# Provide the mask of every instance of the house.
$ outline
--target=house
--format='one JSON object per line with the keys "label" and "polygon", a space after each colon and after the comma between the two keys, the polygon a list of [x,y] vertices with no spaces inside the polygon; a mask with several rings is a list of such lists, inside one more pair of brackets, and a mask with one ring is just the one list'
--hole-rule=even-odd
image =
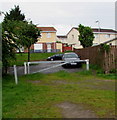
{"label": "house", "polygon": [[[93,46],[103,43],[111,39],[114,39],[117,35],[117,31],[110,29],[102,29],[92,28],[93,32],[95,37],[93,42]],[[77,49],[81,48],[82,48],[82,47],[79,40],[78,41],[78,37],[79,33],[78,28],[74,27],[68,32],[67,36],[67,40],[66,40],[68,44],[68,45],[72,45],[74,49],[75,48]]]}
{"label": "house", "polygon": [[103,42],[103,44],[105,44],[113,46],[117,46],[117,36],[116,38]]}
{"label": "house", "polygon": [[[94,28],[92,29],[95,37],[93,44],[93,45],[97,45],[102,43],[106,43],[107,42],[108,44],[109,41],[113,41],[112,44],[113,45],[115,45],[114,41],[115,42],[113,39],[117,37],[117,31],[110,29],[98,29]],[[117,45],[117,44],[116,43],[116,45]]]}
{"label": "house", "polygon": [[34,44],[34,52],[56,52],[57,51],[56,48],[56,32],[57,32],[55,28],[53,27],[38,27],[39,31],[40,29],[41,37],[39,37],[37,43]]}
{"label": "house", "polygon": [[63,43],[67,43],[67,36],[65,35],[58,35],[57,37],[57,41]]}
{"label": "house", "polygon": [[38,40],[33,46],[32,44],[31,48],[33,51],[34,52],[60,52],[62,48],[62,45],[56,42],[56,34],[57,30],[53,27],[36,27],[40,30],[41,36],[36,39]]}
{"label": "house", "polygon": [[67,40],[67,36],[63,35],[58,35],[57,37],[57,41],[62,43],[62,52],[69,51],[73,51],[73,49],[72,45],[68,44]]}
{"label": "house", "polygon": [[[40,36],[36,39],[38,40],[35,44],[31,45],[31,47],[30,48],[31,52],[62,52],[62,43],[58,43],[57,41],[57,37],[56,34],[57,30],[53,27],[37,27],[40,31],[41,36]],[[24,52],[28,52],[27,48],[26,50],[25,48]]]}
{"label": "house", "polygon": [[63,35],[58,35],[57,38],[57,42],[60,43],[58,42],[62,43],[62,52],[69,51],[73,50],[72,49],[72,46],[70,45],[68,45],[67,40],[67,36]]}

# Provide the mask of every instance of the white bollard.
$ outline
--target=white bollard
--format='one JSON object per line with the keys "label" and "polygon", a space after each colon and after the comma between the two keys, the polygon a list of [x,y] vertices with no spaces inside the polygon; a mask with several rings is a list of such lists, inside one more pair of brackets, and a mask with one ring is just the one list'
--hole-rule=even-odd
{"label": "white bollard", "polygon": [[18,79],[17,74],[16,65],[14,65],[14,73],[15,79],[15,83],[18,84]]}
{"label": "white bollard", "polygon": [[89,70],[89,59],[87,59],[86,62],[86,70]]}
{"label": "white bollard", "polygon": [[24,74],[27,74],[27,69],[26,62],[24,62]]}

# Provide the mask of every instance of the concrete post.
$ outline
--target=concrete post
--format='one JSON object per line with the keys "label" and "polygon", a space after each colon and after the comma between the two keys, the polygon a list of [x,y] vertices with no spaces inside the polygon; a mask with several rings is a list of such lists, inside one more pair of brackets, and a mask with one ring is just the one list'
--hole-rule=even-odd
{"label": "concrete post", "polygon": [[24,62],[24,74],[27,74],[27,69],[26,62]]}
{"label": "concrete post", "polygon": [[89,59],[87,59],[86,62],[86,70],[89,70]]}
{"label": "concrete post", "polygon": [[29,68],[30,62],[28,62],[28,75],[30,72],[30,66]]}
{"label": "concrete post", "polygon": [[18,84],[18,80],[17,75],[16,65],[14,65],[14,73],[15,79],[15,83]]}

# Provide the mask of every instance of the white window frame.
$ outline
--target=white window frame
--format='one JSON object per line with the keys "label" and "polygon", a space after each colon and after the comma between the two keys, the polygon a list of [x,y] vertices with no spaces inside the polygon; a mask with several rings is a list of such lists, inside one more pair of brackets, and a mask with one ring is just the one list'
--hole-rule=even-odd
{"label": "white window frame", "polygon": [[105,36],[106,38],[110,38],[110,34],[106,34]]}
{"label": "white window frame", "polygon": [[47,38],[51,38],[51,33],[47,33]]}

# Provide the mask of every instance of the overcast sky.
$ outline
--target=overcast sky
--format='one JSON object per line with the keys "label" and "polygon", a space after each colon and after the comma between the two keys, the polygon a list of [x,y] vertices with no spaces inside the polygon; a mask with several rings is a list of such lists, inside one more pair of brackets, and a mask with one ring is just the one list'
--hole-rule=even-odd
{"label": "overcast sky", "polygon": [[[7,12],[12,8],[14,8],[14,5],[19,5],[22,12],[23,13],[25,14],[27,20],[32,20],[34,24],[36,24],[39,26],[54,26],[57,30],[57,34],[60,35],[65,35],[72,27],[76,27],[80,24],[82,24],[86,26],[89,26],[94,28],[98,28],[98,24],[94,21],[100,21],[100,27],[103,28],[115,29],[115,2],[107,1],[109,2],[38,2],[34,0],[34,2],[23,2],[19,1],[14,2],[13,1],[11,2],[2,2],[1,6],[0,4],[1,10],[1,11],[6,12]],[[0,18],[1,19],[0,21],[2,21],[3,17],[2,15]]]}

